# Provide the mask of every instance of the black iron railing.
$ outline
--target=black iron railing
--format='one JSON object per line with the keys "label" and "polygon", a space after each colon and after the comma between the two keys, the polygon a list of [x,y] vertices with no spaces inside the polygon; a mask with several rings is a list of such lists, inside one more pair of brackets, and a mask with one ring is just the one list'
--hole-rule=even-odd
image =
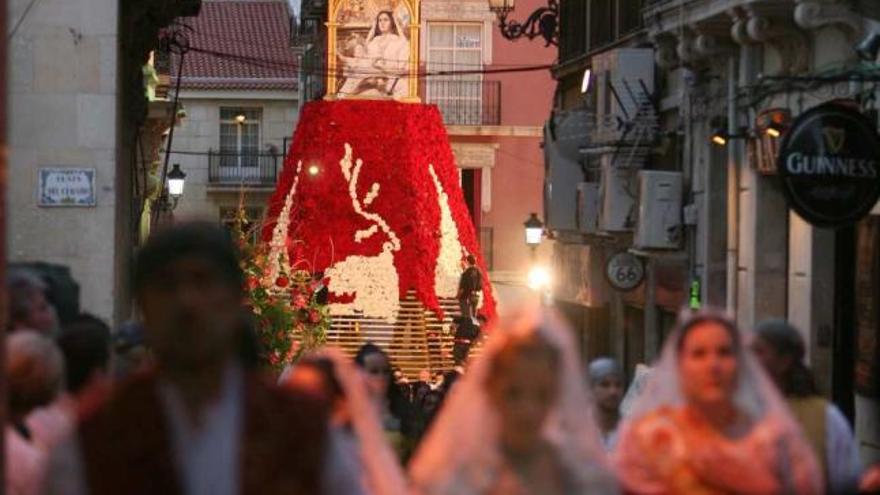
{"label": "black iron railing", "polygon": [[278,171],[283,164],[284,156],[280,153],[221,152],[210,150],[208,154],[209,166],[209,182],[213,184],[239,184],[271,186],[275,184]]}
{"label": "black iron railing", "polygon": [[428,80],[423,87],[423,98],[426,103],[438,105],[446,125],[499,125],[501,121],[501,81],[495,81]]}

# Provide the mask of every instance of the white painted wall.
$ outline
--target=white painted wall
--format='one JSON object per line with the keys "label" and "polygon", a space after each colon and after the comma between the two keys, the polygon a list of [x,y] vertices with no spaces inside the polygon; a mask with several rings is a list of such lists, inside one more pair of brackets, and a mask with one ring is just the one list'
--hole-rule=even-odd
{"label": "white painted wall", "polygon": [[[171,154],[171,163],[178,163],[187,175],[185,192],[175,211],[175,218],[195,218],[213,221],[219,220],[220,208],[239,205],[240,190],[233,188],[220,189],[209,185],[209,167],[208,150],[220,150],[220,107],[262,108],[261,132],[261,150],[266,150],[267,145],[272,144],[282,153],[284,140],[292,137],[299,115],[298,102],[294,99],[245,99],[241,93],[213,92],[206,98],[182,95],[181,101],[188,115],[176,130],[171,150],[202,154],[196,155]],[[273,190],[266,188],[261,190],[250,188],[245,191],[244,204],[251,206],[264,206]],[[279,174],[282,167],[279,161]]]}

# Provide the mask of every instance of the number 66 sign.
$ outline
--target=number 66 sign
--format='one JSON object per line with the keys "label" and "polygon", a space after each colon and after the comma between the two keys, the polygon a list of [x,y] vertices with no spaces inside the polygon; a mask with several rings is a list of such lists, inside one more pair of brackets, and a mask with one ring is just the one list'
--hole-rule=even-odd
{"label": "number 66 sign", "polygon": [[615,254],[609,258],[606,264],[605,273],[607,279],[610,285],[615,289],[619,291],[630,291],[638,287],[644,279],[645,271],[643,262],[636,256],[626,251],[622,251]]}

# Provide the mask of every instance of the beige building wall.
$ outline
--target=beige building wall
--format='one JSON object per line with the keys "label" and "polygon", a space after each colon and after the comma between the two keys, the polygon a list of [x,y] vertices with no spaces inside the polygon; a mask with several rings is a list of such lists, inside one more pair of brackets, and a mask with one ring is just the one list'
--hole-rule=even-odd
{"label": "beige building wall", "polygon": [[[117,142],[117,38],[118,11],[117,0],[44,0],[37,2],[21,23],[9,42],[8,81],[10,151],[8,193],[8,250],[10,261],[45,261],[69,266],[81,290],[81,308],[112,322],[116,305],[122,303],[114,299],[114,259],[123,246],[115,246],[116,230],[127,227],[127,219],[117,218],[116,205],[120,192],[116,190]],[[38,171],[39,167],[87,167],[96,169],[97,207],[37,207]],[[11,29],[24,15],[28,0],[9,0],[7,18]]]}
{"label": "beige building wall", "polygon": [[[283,148],[285,139],[290,141],[299,116],[299,104],[295,97],[291,98],[289,94],[268,94],[263,97],[275,99],[254,99],[254,92],[240,92],[182,92],[181,101],[187,115],[181,125],[175,129],[170,164],[179,163],[183,171],[187,174],[185,190],[174,213],[176,219],[196,219],[219,221],[221,208],[235,208],[243,198],[244,206],[264,208],[275,187],[247,187],[243,189],[235,185],[210,184],[208,150],[218,151],[220,147],[220,107],[260,108],[262,112],[260,127],[260,152],[266,152],[271,143],[281,155],[287,151]],[[279,157],[277,174],[283,169],[283,161]]]}

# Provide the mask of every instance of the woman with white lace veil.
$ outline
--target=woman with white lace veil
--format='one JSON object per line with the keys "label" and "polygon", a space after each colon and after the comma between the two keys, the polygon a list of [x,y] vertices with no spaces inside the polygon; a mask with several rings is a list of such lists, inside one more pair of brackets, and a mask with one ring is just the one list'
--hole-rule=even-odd
{"label": "woman with white lace veil", "polygon": [[742,336],[732,320],[718,312],[704,310],[681,315],[677,329],[667,339],[660,362],[653,370],[646,386],[621,428],[614,459],[619,479],[626,492],[644,494],[677,493],[809,494],[822,492],[822,478],[814,454],[771,383],[746,347]]}
{"label": "woman with white lace veil", "polygon": [[604,452],[593,414],[593,406],[582,379],[583,373],[572,336],[560,320],[546,311],[536,309],[524,313],[495,329],[479,355],[456,385],[409,466],[410,477],[415,493],[423,495],[543,494],[617,493],[617,486],[604,460]]}
{"label": "woman with white lace veil", "polygon": [[330,443],[324,487],[325,493],[344,495],[366,494],[373,495],[403,495],[407,492],[405,477],[396,456],[386,440],[376,409],[369,398],[363,376],[350,359],[337,349],[326,348],[305,358],[282,377],[283,384],[293,387],[317,388],[319,393],[329,393],[337,398],[328,398],[332,404]]}

